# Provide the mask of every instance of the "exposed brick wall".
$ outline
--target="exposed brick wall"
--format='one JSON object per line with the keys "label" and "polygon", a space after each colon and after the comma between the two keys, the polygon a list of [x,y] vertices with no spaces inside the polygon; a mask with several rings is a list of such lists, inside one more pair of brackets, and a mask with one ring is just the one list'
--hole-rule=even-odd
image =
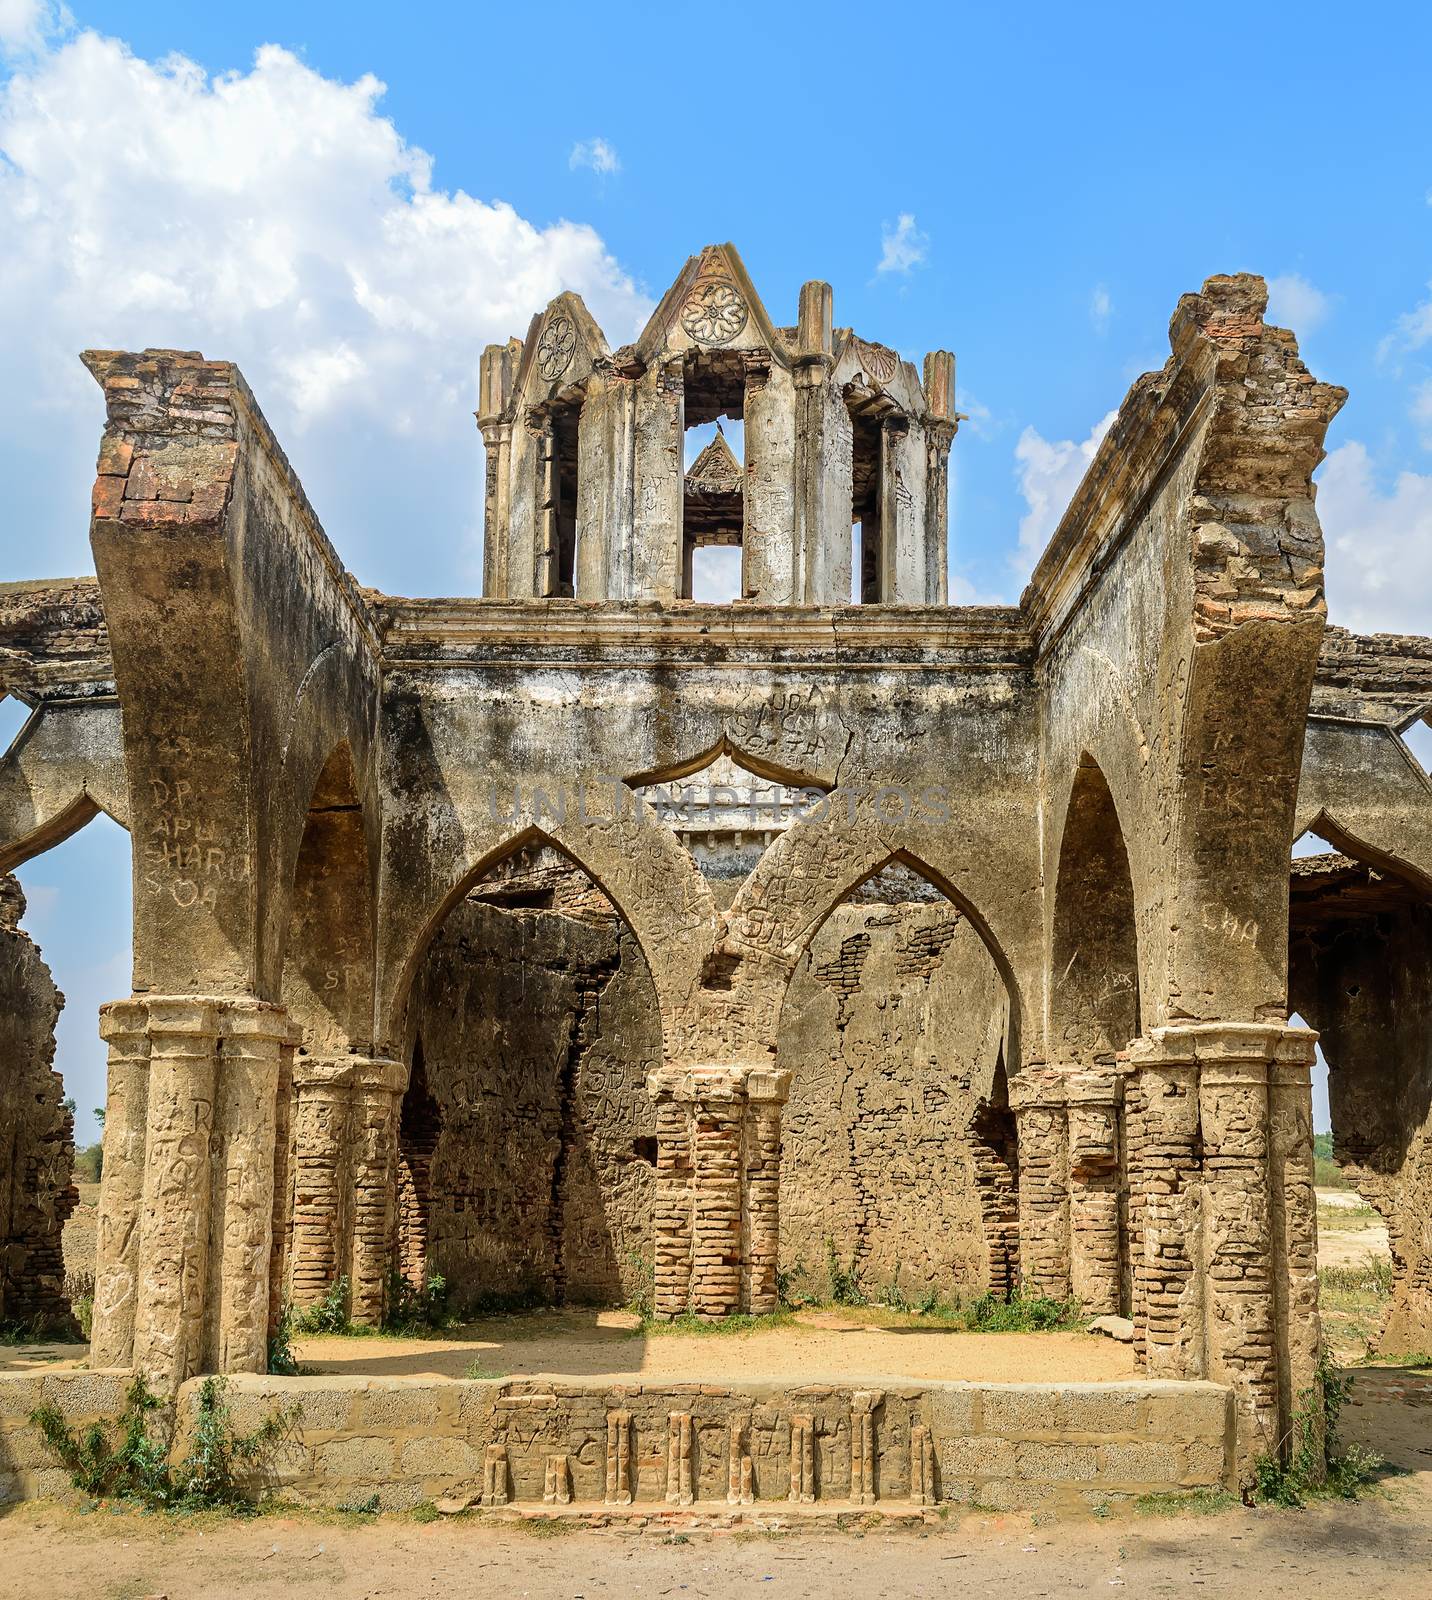
{"label": "exposed brick wall", "polygon": [[897,1280],[902,1291],[974,1292],[1010,1284],[1011,1227],[1017,1227],[1008,1129],[990,1109],[1003,1036],[1004,986],[976,930],[943,899],[930,903],[858,903],[839,906],[820,930],[794,976],[780,1024],[778,1064],[794,1074],[785,1113],[781,1185],[781,1267],[805,1269],[804,1288],[824,1292],[828,1240],[843,1270],[854,1264],[868,1292],[882,1292]]}

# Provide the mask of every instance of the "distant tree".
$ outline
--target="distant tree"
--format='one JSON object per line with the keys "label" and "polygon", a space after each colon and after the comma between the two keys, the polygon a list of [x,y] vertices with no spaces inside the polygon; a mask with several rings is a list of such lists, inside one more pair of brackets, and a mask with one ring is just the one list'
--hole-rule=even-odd
{"label": "distant tree", "polygon": [[106,1107],[95,1107],[93,1113],[97,1125],[102,1131],[105,1125]]}

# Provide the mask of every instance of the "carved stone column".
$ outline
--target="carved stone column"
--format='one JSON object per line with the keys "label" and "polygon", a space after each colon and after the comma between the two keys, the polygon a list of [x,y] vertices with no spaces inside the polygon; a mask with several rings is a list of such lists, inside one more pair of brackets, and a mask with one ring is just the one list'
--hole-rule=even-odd
{"label": "carved stone column", "polygon": [[407,1068],[400,1062],[378,1058],[355,1061],[352,1085],[354,1140],[348,1178],[354,1198],[349,1267],[351,1290],[350,1314],[354,1321],[377,1325],[383,1318],[395,1236],[398,1106],[407,1082]]}
{"label": "carved stone column", "polygon": [[1318,1308],[1317,1229],[1310,1059],[1288,1059],[1294,1050],[1306,1050],[1305,1040],[1289,1037],[1270,1067],[1269,1091],[1274,1291],[1276,1325],[1287,1332],[1279,1344],[1280,1385],[1284,1401],[1283,1429],[1287,1429],[1299,1395],[1314,1381],[1321,1343]]}
{"label": "carved stone column", "polygon": [[146,1155],[141,1205],[137,1295],[132,1363],[159,1390],[170,1393],[201,1368],[205,1307],[210,1288],[211,1143],[218,1064],[219,1019],[217,1002],[193,997],[149,997],[146,1001],[150,1054]]}
{"label": "carved stone column", "polygon": [[699,1315],[716,1318],[741,1309],[743,1251],[743,1127],[746,1103],[738,1076],[718,1068],[694,1070],[687,1078],[691,1123],[692,1197],[692,1272],[689,1308]]}
{"label": "carved stone column", "polygon": [[138,1253],[146,1145],[149,1065],[149,1042],[146,1006],[142,1000],[114,1001],[100,1008],[100,1033],[108,1047],[108,1079],[103,1144],[102,1180],[98,1212],[93,1316],[90,1361],[95,1368],[128,1367],[132,1353],[138,1278]]}
{"label": "carved stone column", "polygon": [[271,1006],[225,1007],[221,1013],[221,1043],[212,1152],[214,1182],[209,1246],[220,1275],[217,1306],[209,1308],[212,1330],[203,1365],[222,1372],[265,1372],[269,1329],[278,1095],[284,1051],[289,1047],[290,1031],[286,1014]]}
{"label": "carved stone column", "polygon": [[688,1308],[691,1276],[691,1158],[687,1107],[676,1099],[673,1084],[661,1074],[655,1074],[649,1089],[655,1101],[656,1136],[658,1143],[654,1212],[654,1311],[664,1317],[679,1315]]}
{"label": "carved stone column", "polygon": [[1199,1103],[1194,1062],[1162,1057],[1143,1039],[1130,1048],[1130,1061],[1138,1070],[1139,1123],[1137,1168],[1130,1173],[1141,1250],[1134,1263],[1136,1321],[1142,1332],[1141,1355],[1151,1376],[1166,1378],[1200,1377],[1203,1369],[1203,1290],[1199,1214],[1201,1175],[1199,1157]]}
{"label": "carved stone column", "polygon": [[289,1290],[294,1305],[310,1306],[321,1300],[339,1279],[348,1279],[348,1314],[354,1321],[377,1324],[383,1317],[395,1232],[398,1103],[407,1084],[407,1069],[400,1061],[353,1056],[336,1060],[297,1059],[294,1070],[293,1189]]}
{"label": "carved stone column", "polygon": [[1211,1022],[1155,1028],[1127,1053],[1138,1073],[1139,1137],[1135,1185],[1141,1196],[1143,1341],[1148,1369],[1155,1376],[1212,1379],[1230,1384],[1237,1400],[1239,1465],[1246,1475],[1256,1455],[1283,1442],[1298,1394],[1312,1379],[1321,1339],[1317,1295],[1309,1074],[1316,1034],[1281,1024]]}
{"label": "carved stone column", "polygon": [[97,1366],[133,1367],[166,1394],[200,1371],[263,1371],[268,1331],[277,1084],[288,1023],[282,1008],[249,997],[148,995],[103,1007],[101,1026],[110,1047],[110,1110],[106,1118],[107,1161],[102,1186],[93,1359]]}
{"label": "carved stone column", "polygon": [[789,1091],[791,1075],[788,1071],[753,1071],[745,1081],[748,1105],[745,1145],[745,1193],[746,1279],[744,1296],[746,1309],[753,1314],[767,1314],[778,1310],[779,1194],[782,1113]]}
{"label": "carved stone column", "polygon": [[1070,1279],[1072,1295],[1093,1315],[1117,1314],[1121,1311],[1120,1122],[1122,1080],[1114,1070],[1089,1069],[1070,1073],[1066,1079],[1070,1238]]}
{"label": "carved stone column", "polygon": [[316,1060],[298,1055],[293,1066],[292,1232],[290,1245],[289,1294],[295,1307],[305,1308],[319,1302],[342,1273],[351,1193],[343,1182],[344,1153],[349,1137],[349,1062]]}
{"label": "carved stone column", "polygon": [[1063,1300],[1070,1295],[1068,1148],[1065,1077],[1056,1069],[1026,1069],[1010,1082],[1009,1094],[1017,1125],[1021,1283],[1024,1291]]}
{"label": "carved stone column", "polygon": [[762,1067],[702,1064],[680,1069],[664,1069],[652,1075],[648,1089],[656,1101],[658,1148],[656,1213],[655,1310],[668,1318],[688,1311],[715,1318],[741,1311],[763,1312],[776,1309],[779,1237],[778,1200],[781,1108],[789,1087],[789,1074]]}
{"label": "carved stone column", "polygon": [[294,1064],[295,1052],[301,1041],[301,1031],[291,1020],[287,1037],[281,1042],[275,1112],[274,1175],[273,1183],[274,1205],[270,1267],[269,1320],[271,1334],[275,1330],[289,1292],[292,1245],[294,1188],[294,1119],[295,1105]]}

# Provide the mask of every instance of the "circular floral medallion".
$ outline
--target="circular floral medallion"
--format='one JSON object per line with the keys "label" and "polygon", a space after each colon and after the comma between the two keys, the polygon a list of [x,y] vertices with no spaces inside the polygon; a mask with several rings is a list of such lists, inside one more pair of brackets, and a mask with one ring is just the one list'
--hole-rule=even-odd
{"label": "circular floral medallion", "polygon": [[736,337],[745,326],[748,315],[747,306],[739,292],[732,284],[722,281],[713,281],[696,285],[688,297],[681,312],[681,325],[690,337],[702,344],[723,345]]}
{"label": "circular floral medallion", "polygon": [[860,340],[860,353],[863,366],[867,376],[883,386],[889,383],[897,371],[898,360],[894,353],[883,347]]}
{"label": "circular floral medallion", "polygon": [[560,315],[548,324],[539,341],[537,352],[538,371],[543,381],[550,382],[562,376],[570,365],[576,344],[575,332],[571,319]]}

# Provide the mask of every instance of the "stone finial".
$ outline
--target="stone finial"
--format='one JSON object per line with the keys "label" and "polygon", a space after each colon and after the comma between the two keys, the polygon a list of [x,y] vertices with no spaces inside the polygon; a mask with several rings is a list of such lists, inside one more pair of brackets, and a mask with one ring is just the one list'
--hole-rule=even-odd
{"label": "stone finial", "polygon": [[490,344],[484,350],[480,360],[478,426],[495,423],[506,409],[512,397],[517,366],[522,354],[523,343],[514,337],[503,344]]}
{"label": "stone finial", "polygon": [[833,290],[829,284],[818,280],[813,280],[803,285],[799,296],[798,351],[801,357],[830,358],[833,347]]}
{"label": "stone finial", "polygon": [[935,420],[953,423],[957,421],[955,384],[956,366],[954,354],[943,349],[927,353],[924,364],[923,382],[929,414]]}

